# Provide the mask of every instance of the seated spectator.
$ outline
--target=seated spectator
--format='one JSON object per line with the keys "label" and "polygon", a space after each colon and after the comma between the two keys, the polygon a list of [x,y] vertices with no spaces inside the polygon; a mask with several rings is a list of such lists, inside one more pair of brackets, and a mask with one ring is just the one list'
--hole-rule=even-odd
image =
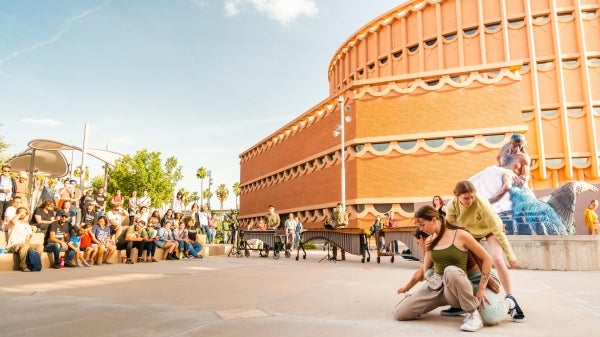
{"label": "seated spectator", "polygon": [[143,239],[141,235],[141,231],[142,227],[138,222],[134,224],[129,226],[121,233],[117,240],[116,247],[117,250],[126,250],[126,264],[132,264],[134,263],[131,257],[132,249],[137,249],[139,257],[140,256],[143,248]]}
{"label": "seated spectator", "polygon": [[[166,260],[178,260],[178,248],[179,244],[174,238],[172,230],[172,224],[168,223],[167,225],[158,229],[157,239],[156,242],[157,246],[161,248],[167,252]],[[151,217],[149,221],[157,225],[159,222],[157,217]]]}
{"label": "seated spectator", "polygon": [[[80,251],[83,255],[84,261],[91,265],[96,260],[96,256],[98,252],[99,242],[92,233],[92,225],[84,223],[82,227],[84,233],[81,237],[80,248],[79,246]],[[93,213],[95,214],[95,210]]]}
{"label": "seated spectator", "polygon": [[53,253],[53,268],[60,269],[60,252],[66,252],[65,265],[71,267],[77,266],[73,260],[75,257],[75,252],[69,249],[67,243],[69,240],[69,235],[67,222],[70,216],[65,210],[59,210],[56,215],[58,219],[50,224],[45,234],[44,241],[44,251],[46,252]]}
{"label": "seated spectator", "polygon": [[129,215],[121,207],[117,206],[113,206],[109,212],[107,212],[106,216],[107,222],[111,230],[111,234],[114,234],[116,238],[120,237],[123,230],[123,220]]}
{"label": "seated spectator", "polygon": [[29,249],[35,249],[40,255],[40,259],[43,251],[43,246],[40,244],[31,244],[30,241],[32,234],[31,226],[27,222],[28,212],[25,207],[18,207],[16,211],[16,215],[10,220],[7,227],[8,233],[8,239],[6,249],[8,253],[12,253],[19,254],[20,260],[19,268],[24,272],[29,272],[26,261],[27,254]]}
{"label": "seated spectator", "polygon": [[55,222],[54,201],[50,199],[47,199],[42,202],[40,206],[35,210],[31,219],[30,224],[36,226],[39,232],[43,232],[45,233],[50,223]]}
{"label": "seated spectator", "polygon": [[196,226],[194,218],[190,216],[185,216],[181,222],[187,227],[187,232],[188,236],[187,240],[189,249],[189,253],[192,257],[197,258],[201,258],[203,257],[200,253],[203,247],[199,240],[200,237],[199,234],[201,230],[199,226],[200,225]]}
{"label": "seated spectator", "polygon": [[77,218],[79,222],[77,227],[83,227],[83,225],[87,224],[91,226],[95,225],[98,218],[97,212],[95,210],[95,202],[89,202],[80,210],[78,210],[78,214]]}
{"label": "seated spectator", "polygon": [[16,212],[17,208],[23,206],[23,202],[22,197],[18,196],[14,196],[12,200],[11,206],[10,206],[5,209],[4,216],[4,226],[3,230],[7,230],[6,228],[9,222],[16,216]]}
{"label": "seated spectator", "polygon": [[138,212],[135,216],[134,218],[134,222],[141,221],[145,222],[143,223],[148,223],[149,217],[150,217],[150,213],[148,207],[146,206],[141,206]]}
{"label": "seated spectator", "polygon": [[[155,228],[155,223],[149,221],[148,225],[141,230],[141,234],[143,239],[143,251],[142,256],[138,257],[138,262],[159,262],[155,257],[156,246],[157,232]],[[143,225],[143,221],[139,222]]]}
{"label": "seated spectator", "polygon": [[178,243],[178,251],[179,249],[178,258],[181,260],[185,256],[187,259],[188,255],[189,249],[187,229],[186,230],[185,226],[183,222],[177,227],[173,222],[173,234],[174,238]]}
{"label": "seated spectator", "polygon": [[168,222],[173,222],[174,220],[174,214],[172,209],[168,209],[165,213],[161,220],[161,225],[164,226]]}
{"label": "seated spectator", "polygon": [[[98,243],[98,252],[97,256],[96,265],[111,264],[110,259],[114,254],[116,250],[116,246],[115,241],[111,239],[111,234],[110,229],[107,224],[106,216],[101,216],[97,219],[97,223],[92,228],[91,232],[94,237]],[[106,254],[106,257],[103,255]]]}
{"label": "seated spectator", "polygon": [[90,267],[91,265],[85,261],[82,254],[80,249],[81,237],[85,234],[85,230],[83,228],[79,228],[76,232],[76,235],[73,235],[68,243],[69,248],[75,252],[76,266],[79,267]]}

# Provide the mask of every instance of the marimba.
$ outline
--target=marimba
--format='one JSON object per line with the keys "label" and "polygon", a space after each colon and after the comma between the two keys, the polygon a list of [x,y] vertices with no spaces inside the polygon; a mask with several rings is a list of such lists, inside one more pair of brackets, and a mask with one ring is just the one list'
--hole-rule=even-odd
{"label": "marimba", "polygon": [[[249,257],[252,250],[258,251],[261,256],[268,256],[269,251],[273,249],[273,258],[278,259],[280,255],[280,251],[285,251],[285,257],[288,258],[291,256],[291,252],[286,248],[286,237],[284,231],[276,230],[244,230],[239,232],[239,238],[236,244],[236,254],[241,257],[242,251],[246,257]],[[263,242],[264,246],[260,249],[251,247],[247,242],[252,239],[257,239]],[[264,251],[266,255],[262,255]]]}
{"label": "marimba", "polygon": [[296,260],[299,260],[299,252],[301,248],[303,251],[303,259],[306,259],[306,252],[304,248],[304,244],[311,241],[322,240],[334,245],[353,255],[358,255],[362,257],[361,262],[370,261],[370,253],[368,249],[368,245],[367,236],[364,230],[359,228],[343,228],[341,229],[307,229],[301,233],[301,239],[297,251]]}
{"label": "marimba", "polygon": [[382,251],[379,245],[379,237],[382,236],[385,238],[385,245],[389,245],[394,241],[401,241],[409,248],[413,256],[421,261],[423,260],[424,254],[422,248],[418,245],[417,240],[414,236],[417,227],[385,227],[376,233],[375,237],[375,241],[377,244],[377,263],[380,263],[380,256],[391,256],[390,262],[394,262],[394,252],[392,248],[390,254]]}

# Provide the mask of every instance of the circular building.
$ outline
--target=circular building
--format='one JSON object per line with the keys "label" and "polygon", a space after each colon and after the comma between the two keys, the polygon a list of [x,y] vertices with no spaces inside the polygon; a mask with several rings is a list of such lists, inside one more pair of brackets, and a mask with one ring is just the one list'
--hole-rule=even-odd
{"label": "circular building", "polygon": [[265,215],[270,203],[282,214],[295,212],[305,227],[320,227],[344,194],[350,215],[350,227],[369,228],[377,215],[388,216],[393,213],[401,225],[410,225],[416,204],[430,203],[434,194],[450,198],[455,184],[496,163],[496,154],[515,131],[525,135],[528,152],[532,160],[530,186],[534,190],[552,189],[573,179],[599,183],[600,47],[600,0],[424,0],[406,2],[366,24],[341,45],[331,60],[328,72],[329,96],[240,155],[240,221],[247,224]]}

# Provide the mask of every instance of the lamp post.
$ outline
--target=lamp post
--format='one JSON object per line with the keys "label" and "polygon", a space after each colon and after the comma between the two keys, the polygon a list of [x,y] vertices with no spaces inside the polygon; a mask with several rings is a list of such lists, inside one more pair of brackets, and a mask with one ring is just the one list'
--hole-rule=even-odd
{"label": "lamp post", "polygon": [[346,207],[346,201],[345,184],[346,180],[345,175],[345,123],[349,123],[353,119],[349,116],[345,116],[345,112],[350,111],[350,106],[345,105],[345,101],[344,96],[339,96],[337,101],[340,106],[340,123],[335,126],[335,130],[333,132],[333,136],[336,137],[340,134],[341,144],[341,200],[342,206],[345,211]]}

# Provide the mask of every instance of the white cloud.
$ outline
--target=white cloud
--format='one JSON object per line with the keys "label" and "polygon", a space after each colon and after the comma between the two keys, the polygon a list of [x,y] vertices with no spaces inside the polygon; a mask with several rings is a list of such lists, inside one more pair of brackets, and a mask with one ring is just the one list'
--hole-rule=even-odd
{"label": "white cloud", "polygon": [[235,16],[239,14],[242,9],[248,5],[254,7],[254,9],[270,18],[280,22],[283,25],[287,25],[293,23],[296,19],[298,17],[302,15],[309,17],[313,17],[317,15],[319,11],[317,6],[314,0],[225,0],[224,5],[227,16]]}
{"label": "white cloud", "polygon": [[43,119],[42,119],[25,118],[21,120],[21,122],[31,124],[39,124],[53,126],[58,126],[63,125],[63,122],[61,121],[56,120],[47,118]]}

